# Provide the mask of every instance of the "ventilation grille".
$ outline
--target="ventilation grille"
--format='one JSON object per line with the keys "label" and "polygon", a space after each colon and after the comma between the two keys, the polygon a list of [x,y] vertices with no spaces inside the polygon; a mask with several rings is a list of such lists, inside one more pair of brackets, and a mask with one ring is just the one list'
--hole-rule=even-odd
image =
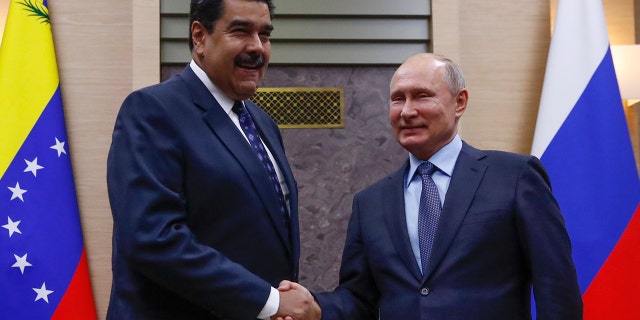
{"label": "ventilation grille", "polygon": [[255,95],[250,99],[260,106],[273,118],[280,128],[344,128],[344,90],[341,88],[259,88]]}

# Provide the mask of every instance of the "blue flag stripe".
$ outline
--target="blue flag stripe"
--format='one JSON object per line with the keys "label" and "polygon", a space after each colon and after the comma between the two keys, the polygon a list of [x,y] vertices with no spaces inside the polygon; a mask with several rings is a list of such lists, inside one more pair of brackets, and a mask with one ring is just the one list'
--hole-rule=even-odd
{"label": "blue flag stripe", "polygon": [[[66,143],[67,139],[59,86],[55,93],[6,172],[0,181],[0,224],[5,225],[8,216],[14,221],[21,221],[18,227],[22,233],[14,233],[10,238],[6,229],[0,229],[0,266],[3,282],[0,286],[0,296],[10,300],[0,303],[4,314],[11,314],[13,319],[47,319],[51,317],[71,281],[82,253],[83,246],[77,201],[67,143],[65,146],[66,154],[58,155],[58,151],[49,147],[57,144],[55,138]],[[14,254],[21,256],[28,253],[27,260],[32,266],[25,268],[24,274],[20,274],[20,268],[11,267],[16,261]],[[40,288],[46,282],[46,289],[54,291],[48,295],[48,303],[42,300],[34,301],[37,295],[33,288]],[[24,202],[17,198],[10,201],[12,193],[7,187],[15,187],[18,182],[21,189],[28,190],[23,195]],[[37,157],[37,164],[43,168],[34,173],[24,171],[27,166],[25,160],[32,161]]]}
{"label": "blue flag stripe", "polygon": [[584,92],[541,157],[552,179],[553,189],[565,218],[574,249],[574,258],[582,291],[585,291],[611,252],[634,212],[640,196],[640,187],[628,130],[612,61],[610,49],[595,72]]}

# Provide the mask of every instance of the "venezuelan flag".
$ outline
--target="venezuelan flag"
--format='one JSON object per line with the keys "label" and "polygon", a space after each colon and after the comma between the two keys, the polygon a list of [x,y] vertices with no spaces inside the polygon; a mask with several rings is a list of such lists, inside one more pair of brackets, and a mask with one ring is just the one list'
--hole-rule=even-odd
{"label": "venezuelan flag", "polygon": [[640,319],[640,214],[638,206],[640,199],[640,183],[613,63],[601,0],[559,0],[556,19],[551,42],[533,145],[532,154],[541,158],[549,173],[554,193],[564,215],[573,246],[573,253],[584,302],[584,319]]}
{"label": "venezuelan flag", "polygon": [[85,252],[65,126],[59,80],[47,2],[40,0],[11,0],[0,53],[0,227],[0,319],[96,319],[96,315]]}

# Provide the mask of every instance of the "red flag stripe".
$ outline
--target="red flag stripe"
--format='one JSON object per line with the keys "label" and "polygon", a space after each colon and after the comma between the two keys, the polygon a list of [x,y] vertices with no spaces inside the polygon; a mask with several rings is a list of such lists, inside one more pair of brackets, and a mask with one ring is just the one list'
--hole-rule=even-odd
{"label": "red flag stripe", "polygon": [[584,320],[609,319],[614,315],[616,320],[637,320],[638,310],[640,302],[640,206],[638,206],[633,217],[610,255],[586,291],[583,297],[585,309],[584,314]]}
{"label": "red flag stripe", "polygon": [[91,286],[87,260],[84,248],[82,254],[74,275],[65,294],[59,304],[51,319],[55,320],[59,319],[62,320],[89,320],[97,318]]}

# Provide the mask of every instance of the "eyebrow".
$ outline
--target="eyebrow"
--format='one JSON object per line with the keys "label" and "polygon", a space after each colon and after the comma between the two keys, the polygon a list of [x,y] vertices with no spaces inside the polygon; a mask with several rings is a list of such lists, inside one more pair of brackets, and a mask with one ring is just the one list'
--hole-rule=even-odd
{"label": "eyebrow", "polygon": [[[235,19],[237,20],[233,20],[229,23],[228,27],[234,27],[239,26],[246,27],[254,25],[250,22],[245,20],[241,20]],[[275,29],[273,25],[271,24],[267,24],[262,27],[267,31],[272,31]]]}

